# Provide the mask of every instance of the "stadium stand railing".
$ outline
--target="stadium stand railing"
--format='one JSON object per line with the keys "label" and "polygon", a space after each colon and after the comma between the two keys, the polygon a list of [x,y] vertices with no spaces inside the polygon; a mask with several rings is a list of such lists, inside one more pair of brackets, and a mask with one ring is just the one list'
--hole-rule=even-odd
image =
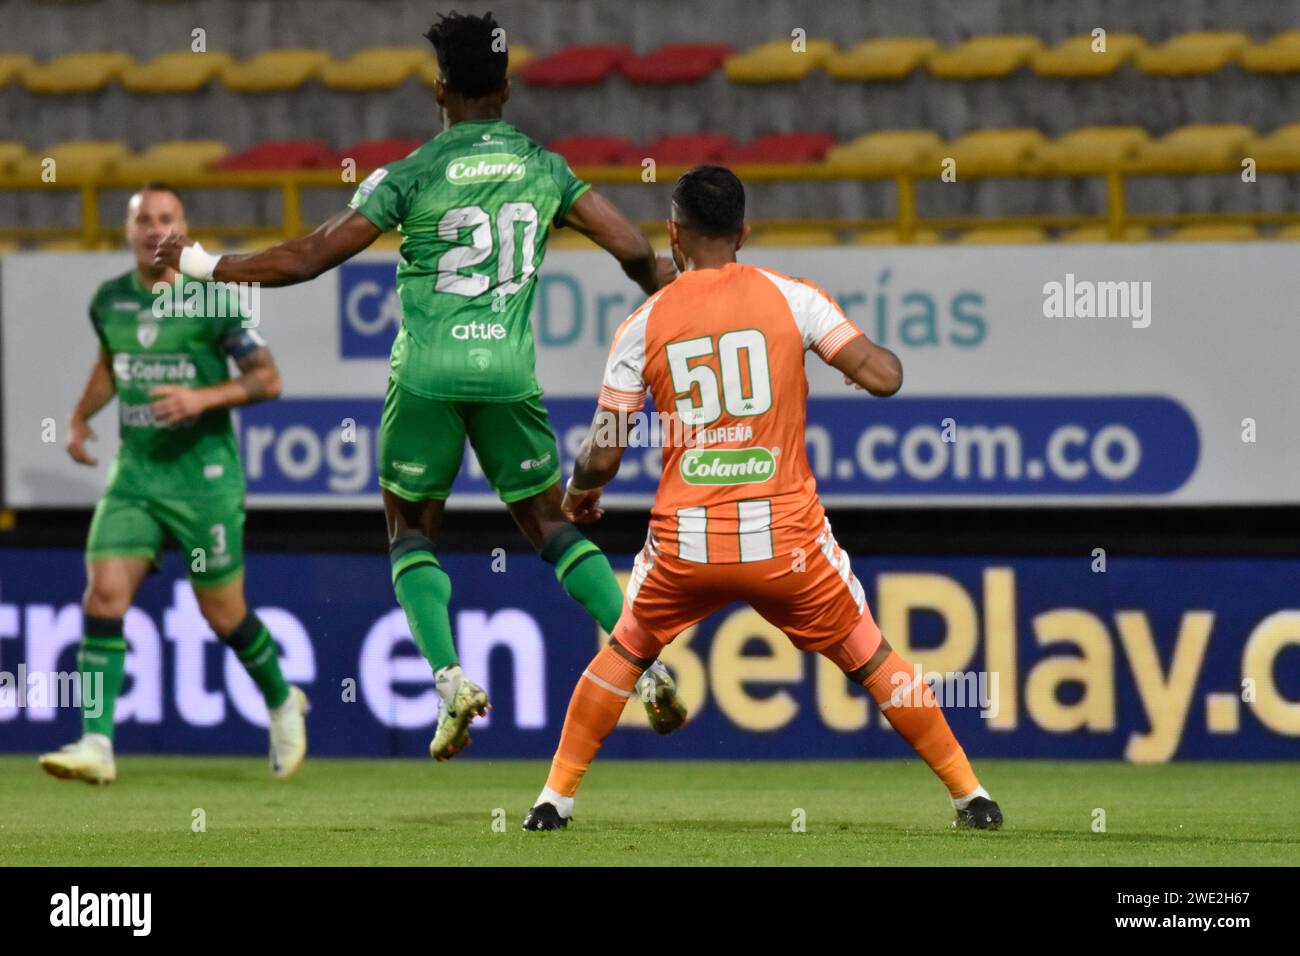
{"label": "stadium stand railing", "polygon": [[[1172,238],[1198,238],[1181,227],[1202,226],[1227,240],[1257,237],[1254,226],[1300,226],[1300,211],[1129,212],[1126,199],[1128,182],[1135,177],[1241,174],[1243,161],[1252,160],[1259,174],[1300,172],[1300,123],[1260,135],[1245,125],[1196,124],[1154,138],[1138,126],[1080,128],[1053,140],[1029,128],[978,130],[946,142],[925,129],[870,132],[850,142],[831,146],[829,137],[814,133],[770,135],[740,146],[722,133],[664,137],[641,148],[619,137],[576,137],[551,143],[574,163],[576,174],[594,184],[642,184],[642,156],[656,160],[656,181],[667,184],[696,162],[730,163],[747,182],[891,181],[897,194],[894,217],[755,221],[756,230],[802,242],[793,229],[829,240],[879,242],[886,233],[907,244],[928,235],[980,230],[962,241],[987,241],[992,234],[1030,242],[1047,237],[1043,230],[1071,230],[1060,237],[1078,242],[1084,236],[1127,241],[1156,227],[1173,228]],[[0,191],[77,193],[81,198],[79,227],[0,227],[0,239],[22,242],[79,241],[84,248],[97,248],[116,239],[117,229],[100,220],[100,196],[105,190],[134,188],[147,179],[164,178],[180,188],[257,191],[279,194],[280,222],[211,227],[212,233],[236,240],[300,234],[308,226],[302,215],[302,193],[307,190],[350,190],[372,168],[406,155],[419,141],[400,139],[362,142],[340,151],[320,141],[272,141],[232,155],[217,140],[161,143],[135,155],[119,141],[59,143],[39,158],[19,143],[0,143]],[[918,206],[917,183],[937,179],[947,162],[954,161],[959,180],[1093,178],[1105,181],[1104,215],[924,216]],[[56,162],[57,179],[47,183],[42,177],[46,157]],[[341,163],[351,158],[354,175],[344,181]]]}

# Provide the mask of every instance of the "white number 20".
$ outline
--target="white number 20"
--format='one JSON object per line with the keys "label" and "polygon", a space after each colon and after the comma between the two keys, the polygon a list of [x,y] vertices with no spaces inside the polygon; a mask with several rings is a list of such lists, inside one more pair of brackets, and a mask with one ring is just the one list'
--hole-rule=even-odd
{"label": "white number 20", "polygon": [[[464,271],[490,257],[494,243],[489,215],[478,205],[450,209],[440,218],[437,229],[439,238],[449,242],[458,242],[462,229],[472,229],[469,245],[457,245],[441,257],[437,268],[436,291],[450,293],[472,298],[487,292],[491,283],[489,274]],[[500,208],[496,218],[498,255],[497,270],[497,288],[500,295],[512,294],[523,287],[535,270],[534,264],[538,216],[535,206],[528,202],[506,202]],[[516,225],[519,221],[525,224],[519,250],[522,261],[518,276],[515,269],[516,247]]]}

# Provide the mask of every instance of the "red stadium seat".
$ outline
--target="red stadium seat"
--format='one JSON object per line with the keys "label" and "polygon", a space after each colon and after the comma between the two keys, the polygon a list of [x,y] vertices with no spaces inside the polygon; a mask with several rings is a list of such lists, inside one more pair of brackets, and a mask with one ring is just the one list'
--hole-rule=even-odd
{"label": "red stadium seat", "polygon": [[526,65],[520,73],[529,85],[546,86],[574,86],[593,85],[601,82],[624,63],[635,55],[631,48],[625,45],[606,44],[568,47],[549,55],[535,59]]}
{"label": "red stadium seat", "polygon": [[391,139],[368,140],[355,143],[335,155],[330,165],[337,166],[345,159],[353,159],[358,169],[374,169],[404,158],[422,145],[424,141],[418,139],[390,138]]}
{"label": "red stadium seat", "polygon": [[548,148],[564,157],[572,165],[619,165],[639,162],[642,152],[629,140],[619,136],[574,136],[555,140],[549,144]]}
{"label": "red stadium seat", "polygon": [[766,134],[740,147],[727,156],[728,161],[735,163],[810,163],[823,161],[826,153],[837,141],[833,135],[816,132],[795,132]]}
{"label": "red stadium seat", "polygon": [[662,137],[643,148],[644,154],[654,159],[657,164],[668,165],[690,165],[719,162],[737,151],[737,144],[726,134],[695,134],[673,135]]}
{"label": "red stadium seat", "polygon": [[333,151],[324,142],[289,140],[264,142],[228,157],[215,164],[214,169],[226,171],[248,171],[314,168],[329,165],[333,157]]}
{"label": "red stadium seat", "polygon": [[721,68],[724,59],[734,51],[728,44],[676,43],[663,46],[651,53],[636,57],[623,63],[622,72],[631,82],[645,84],[665,84],[697,82]]}

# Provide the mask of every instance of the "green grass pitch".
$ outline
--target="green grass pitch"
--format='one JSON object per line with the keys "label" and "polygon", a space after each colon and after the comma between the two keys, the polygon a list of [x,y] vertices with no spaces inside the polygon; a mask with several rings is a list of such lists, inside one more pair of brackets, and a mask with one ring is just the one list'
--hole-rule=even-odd
{"label": "green grass pitch", "polygon": [[[118,783],[103,789],[44,776],[31,756],[0,756],[0,865],[822,865],[1294,865],[1300,858],[1300,834],[1295,827],[1295,764],[1195,763],[1140,767],[1115,762],[975,761],[982,780],[1002,806],[1008,823],[1000,833],[949,831],[951,815],[942,786],[916,761],[816,762],[598,762],[590,773],[567,832],[522,833],[522,818],[545,779],[545,762],[462,759],[441,765],[419,760],[310,760],[293,782],[271,781],[262,759],[123,756],[118,759]],[[1094,810],[1105,810],[1106,832],[1093,832]],[[797,809],[804,812],[806,832],[793,832]],[[206,832],[194,832],[195,811],[202,809]],[[504,833],[493,828],[504,810]]]}

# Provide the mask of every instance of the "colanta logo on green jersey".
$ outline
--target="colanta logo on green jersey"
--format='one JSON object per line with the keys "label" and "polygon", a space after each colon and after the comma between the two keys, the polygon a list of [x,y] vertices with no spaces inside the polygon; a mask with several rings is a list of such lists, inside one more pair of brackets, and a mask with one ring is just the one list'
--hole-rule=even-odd
{"label": "colanta logo on green jersey", "polygon": [[479,156],[468,156],[454,159],[447,164],[445,176],[448,181],[455,185],[471,185],[483,182],[511,182],[523,179],[526,172],[526,162],[518,157],[507,153],[492,153]]}
{"label": "colanta logo on green jersey", "polygon": [[742,449],[697,449],[685,452],[680,461],[680,472],[683,480],[692,485],[730,485],[766,482],[776,473],[776,460],[772,451],[766,448],[755,447]]}

